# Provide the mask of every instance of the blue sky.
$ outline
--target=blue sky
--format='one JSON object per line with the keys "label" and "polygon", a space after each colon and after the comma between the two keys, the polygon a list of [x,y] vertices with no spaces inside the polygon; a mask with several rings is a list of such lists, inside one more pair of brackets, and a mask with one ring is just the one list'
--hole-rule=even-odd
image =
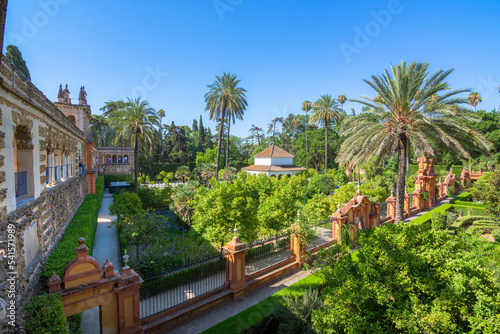
{"label": "blue sky", "polygon": [[[430,62],[430,71],[455,68],[449,79],[452,88],[469,88],[482,94],[483,100],[479,107],[490,110],[500,105],[498,90],[500,75],[498,60],[500,53],[498,14],[500,10],[500,1],[418,1],[414,0],[366,1],[274,1],[252,0],[144,1],[10,0],[8,7],[4,45],[15,44],[19,47],[31,73],[32,81],[51,100],[56,101],[59,83],[68,83],[73,98],[77,98],[79,87],[85,85],[93,113],[100,113],[99,109],[106,101],[122,99],[128,96],[143,96],[154,108],[166,110],[164,122],[189,125],[202,114],[205,126],[215,127],[205,111],[204,95],[217,75],[227,72],[236,73],[247,93],[248,106],[243,119],[231,127],[231,133],[245,138],[252,123],[264,128],[274,117],[300,113],[303,100],[315,101],[322,94],[345,95],[349,98],[375,94],[362,80],[402,60]],[[344,109],[360,111],[361,105],[347,102]]]}

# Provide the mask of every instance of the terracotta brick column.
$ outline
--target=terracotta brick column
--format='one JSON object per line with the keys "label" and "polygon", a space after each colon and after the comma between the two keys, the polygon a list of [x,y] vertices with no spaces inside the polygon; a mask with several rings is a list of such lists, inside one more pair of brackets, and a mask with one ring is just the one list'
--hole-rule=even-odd
{"label": "terracotta brick column", "polygon": [[410,193],[409,195],[405,186],[405,190],[404,207],[404,213],[405,217],[408,217],[410,214]]}
{"label": "terracotta brick column", "polygon": [[386,199],[387,205],[387,216],[391,217],[391,219],[395,219],[395,214],[396,202],[393,192],[394,191],[392,188],[390,197]]}
{"label": "terracotta brick column", "polygon": [[421,193],[419,189],[416,189],[416,190],[412,192],[412,194],[414,197],[414,206],[417,207],[418,211],[422,211],[422,204]]}
{"label": "terracotta brick column", "polygon": [[291,229],[290,248],[290,257],[294,257],[296,262],[301,263],[303,262],[304,256],[306,253],[306,249],[305,244],[301,244],[300,225],[300,213],[299,211],[297,215],[298,217],[297,222],[292,225],[290,231]]}
{"label": "terracotta brick column", "polygon": [[[145,333],[141,326],[140,320],[139,289],[143,282],[143,281],[137,273],[128,266],[128,256],[126,253],[123,257],[124,266],[121,271],[121,279],[114,290],[116,292],[118,300],[119,326],[119,332],[122,334],[134,334]],[[111,263],[107,264],[104,272],[114,270],[114,268]],[[107,268],[111,266],[112,268]]]}
{"label": "terracotta brick column", "polygon": [[233,300],[243,297],[247,294],[246,289],[248,285],[245,278],[245,257],[247,249],[247,245],[239,240],[237,236],[237,229],[235,225],[235,234],[232,240],[223,247],[226,253],[226,281],[230,283],[230,288],[233,292]]}
{"label": "terracotta brick column", "polygon": [[341,230],[341,226],[347,223],[348,215],[342,212],[340,208],[340,203],[339,201],[337,211],[333,213],[331,217],[332,225],[332,239],[338,241],[336,242],[341,243],[340,232]]}

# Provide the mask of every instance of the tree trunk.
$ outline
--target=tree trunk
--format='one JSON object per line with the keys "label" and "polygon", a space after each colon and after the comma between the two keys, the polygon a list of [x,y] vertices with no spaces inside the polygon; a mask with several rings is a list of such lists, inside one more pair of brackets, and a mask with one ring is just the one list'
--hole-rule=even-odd
{"label": "tree trunk", "polygon": [[305,130],[306,132],[306,169],[308,169],[308,139],[307,132],[308,124],[307,111],[306,113],[306,126],[305,124],[306,128]]}
{"label": "tree trunk", "polygon": [[406,158],[408,153],[406,147],[407,149],[407,138],[404,134],[399,136],[398,149],[398,161],[397,184],[396,204],[395,221],[396,223],[402,221],[403,221],[404,210],[405,190],[405,170]]}
{"label": "tree trunk", "polygon": [[226,162],[225,166],[226,168],[228,167],[229,155],[230,136],[230,116],[228,119],[228,126],[227,137],[226,154]]}
{"label": "tree trunk", "polygon": [[222,110],[221,121],[218,138],[218,147],[217,151],[216,168],[216,179],[218,180],[219,165],[220,159],[220,155],[222,140],[222,135],[225,118],[225,116],[226,106],[224,105]]}
{"label": "tree trunk", "polygon": [[135,181],[134,188],[135,193],[138,194],[138,133],[136,129],[135,133],[134,146],[134,177]]}
{"label": "tree trunk", "polygon": [[328,123],[325,119],[325,173],[327,173],[328,165],[328,151],[327,153],[328,147]]}

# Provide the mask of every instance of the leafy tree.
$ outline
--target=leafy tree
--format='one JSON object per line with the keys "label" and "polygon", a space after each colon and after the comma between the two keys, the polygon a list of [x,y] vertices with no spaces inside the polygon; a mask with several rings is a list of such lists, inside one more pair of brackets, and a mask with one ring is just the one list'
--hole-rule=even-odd
{"label": "leafy tree", "polygon": [[[325,148],[324,141],[325,138],[324,131],[320,129],[308,130],[308,132],[308,151],[306,156],[306,146],[305,133],[302,133],[298,136],[295,148],[291,153],[295,155],[295,163],[300,166],[306,166],[306,158],[311,163],[310,167],[318,170],[322,167],[324,167]],[[340,142],[338,136],[334,130],[330,128],[328,131],[328,144],[326,148],[328,149],[327,154],[331,157],[336,157]],[[330,158],[328,167],[331,168],[335,166],[334,160]]]}
{"label": "leafy tree", "polygon": [[323,194],[320,193],[313,195],[313,197],[307,201],[307,202],[303,207],[300,212],[301,216],[301,221],[304,221],[310,224],[313,224],[328,219],[332,215],[333,211],[331,208],[330,202],[327,196]]}
{"label": "leafy tree", "polygon": [[336,187],[334,175],[329,173],[325,174],[320,174],[319,173],[311,177],[309,183],[309,188],[311,193],[315,194],[322,193],[320,194],[328,195],[334,192]]}
{"label": "leafy tree", "polygon": [[193,205],[194,211],[192,228],[202,236],[216,245],[221,247],[233,237],[233,230],[236,224],[238,230],[238,237],[244,241],[249,242],[255,240],[256,236],[256,221],[257,202],[251,195],[249,187],[244,183],[237,179],[233,184],[224,182],[214,182],[211,189],[200,192],[195,198]]}
{"label": "leafy tree", "polygon": [[107,133],[109,130],[109,124],[108,119],[101,115],[92,115],[90,121],[90,131],[92,135],[92,140],[97,143],[101,146],[106,146],[106,137]]}
{"label": "leafy tree", "polygon": [[237,178],[237,173],[236,168],[229,166],[219,171],[219,180],[228,182],[233,183]]}
{"label": "leafy tree", "polygon": [[301,109],[306,113],[306,117],[305,122],[306,123],[305,130],[305,156],[306,156],[305,160],[305,164],[306,168],[310,168],[308,166],[308,160],[309,162],[308,155],[308,142],[307,138],[308,118],[307,114],[311,109],[312,111],[312,105],[310,101],[307,100],[303,102],[302,105]]}
{"label": "leafy tree", "polygon": [[[397,191],[395,221],[403,220],[405,175],[405,169],[409,145],[420,155],[427,149],[432,155],[433,151],[429,138],[448,146],[458,154],[465,157],[471,156],[463,146],[475,145],[487,152],[490,146],[483,135],[464,124],[465,121],[478,121],[477,116],[459,107],[467,100],[456,95],[469,91],[464,89],[449,91],[449,85],[445,80],[452,70],[445,71],[441,70],[428,77],[428,63],[410,63],[402,62],[379,76],[372,76],[372,81],[363,80],[375,90],[378,95],[374,98],[365,97],[363,101],[353,100],[371,108],[358,116],[347,120],[341,135],[348,136],[343,143],[337,161],[342,164],[354,166],[363,161],[368,161],[375,156],[375,164],[379,164],[382,158],[397,153],[398,157]],[[444,93],[435,101],[429,102],[436,93]]]}
{"label": "leafy tree", "polygon": [[356,193],[357,189],[357,185],[354,183],[349,183],[342,186],[334,192],[333,196],[329,197],[330,203],[330,207],[332,211],[337,209],[337,206],[340,201],[341,205],[345,204],[351,200],[354,196]]}
{"label": "leafy tree", "polygon": [[[146,101],[141,101],[140,98],[133,100],[129,98],[125,107],[114,111],[109,114],[113,128],[118,132],[118,136],[124,139],[133,141],[134,149],[134,156],[138,157],[139,144],[142,138],[148,141],[151,146],[152,142],[152,136],[154,132],[154,127],[157,123],[157,118],[153,108],[149,107],[149,103]],[[134,177],[135,181],[134,190],[137,194],[138,190],[138,161],[137,157],[134,161]]]}
{"label": "leafy tree", "polygon": [[323,123],[325,128],[325,173],[328,169],[328,130],[330,125],[339,124],[341,120],[341,115],[339,111],[337,103],[332,96],[327,94],[328,95],[322,95],[313,105],[313,112],[311,118],[311,122],[318,123]]}
{"label": "leafy tree", "polygon": [[116,201],[110,205],[109,210],[111,214],[116,215],[122,218],[125,217],[129,217],[140,213],[143,211],[142,206],[142,201],[136,193],[126,192],[121,192],[117,197]]}
{"label": "leafy tree", "polygon": [[247,104],[245,92],[246,90],[238,86],[240,80],[234,75],[223,73],[222,77],[216,75],[216,79],[213,84],[208,85],[209,91],[205,95],[206,108],[205,111],[209,110],[210,115],[210,119],[215,120],[220,119],[220,124],[218,142],[216,166],[215,176],[218,177],[220,154],[220,150],[222,146],[222,134],[225,122],[227,118],[226,112],[234,115],[239,112],[241,115],[246,108]]}
{"label": "leafy tree", "polygon": [[208,163],[213,164],[215,165],[216,161],[217,150],[215,149],[208,149],[204,152],[206,153],[201,152],[197,152],[196,157],[196,164],[199,165]]}
{"label": "leafy tree", "polygon": [[320,272],[328,283],[322,293],[325,304],[324,308],[316,310],[313,315],[313,327],[319,333],[496,333],[500,331],[500,288],[497,283],[499,275],[498,262],[500,252],[490,244],[465,234],[454,236],[440,230],[434,230],[430,223],[419,225],[388,224],[370,231],[361,231],[357,242],[360,246],[355,259],[346,248],[333,247],[324,251],[319,255],[317,265],[323,268]]}
{"label": "leafy tree", "polygon": [[125,218],[122,226],[121,233],[129,245],[134,245],[136,252],[136,258],[140,259],[140,246],[146,245],[154,240],[156,236],[156,230],[159,220],[166,219],[161,216],[159,216],[152,212],[143,211],[131,216]]}
{"label": "leafy tree", "polygon": [[177,214],[186,225],[190,226],[192,223],[192,216],[194,211],[193,206],[196,193],[196,189],[199,187],[199,183],[195,181],[189,181],[188,183],[175,187],[171,195],[172,202],[170,208],[173,212]]}
{"label": "leafy tree", "polygon": [[12,45],[8,45],[6,48],[7,51],[6,56],[19,70],[24,76],[30,80],[31,80],[30,73],[20,51],[17,46]]}
{"label": "leafy tree", "polygon": [[170,162],[175,163],[187,163],[190,158],[188,150],[188,138],[186,135],[186,128],[183,126],[178,126],[173,122],[168,128],[169,132],[166,142],[169,160]]}
{"label": "leafy tree", "polygon": [[257,146],[261,147],[260,146],[260,141],[263,136],[264,135],[259,133],[264,131],[263,130],[263,129],[258,127],[253,124],[252,124],[250,129],[251,137],[252,138],[257,140]]}
{"label": "leafy tree", "polygon": [[385,177],[378,175],[363,183],[360,187],[361,194],[368,197],[371,202],[376,201],[381,203],[385,201],[389,197],[391,185],[390,184]]}
{"label": "leafy tree", "polygon": [[474,197],[478,198],[482,200],[485,206],[487,213],[498,222],[500,218],[500,169],[496,169],[496,170],[482,177],[477,181],[475,186],[476,188],[473,192]]}

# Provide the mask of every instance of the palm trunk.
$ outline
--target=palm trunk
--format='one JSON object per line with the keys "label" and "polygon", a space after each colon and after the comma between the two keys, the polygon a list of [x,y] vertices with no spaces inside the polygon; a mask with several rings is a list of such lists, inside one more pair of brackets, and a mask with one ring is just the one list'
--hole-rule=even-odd
{"label": "palm trunk", "polygon": [[328,165],[328,151],[327,153],[328,147],[328,123],[325,119],[325,173],[327,173]]}
{"label": "palm trunk", "polygon": [[407,152],[407,138],[405,134],[399,136],[398,151],[398,161],[397,184],[396,207],[395,218],[395,222],[403,221],[404,210],[405,188],[405,168]]}
{"label": "palm trunk", "polygon": [[305,130],[306,132],[306,169],[308,169],[308,139],[307,132],[308,124],[307,111],[306,113],[306,126],[305,124],[306,128]]}
{"label": "palm trunk", "polygon": [[230,136],[230,117],[228,120],[227,143],[226,148],[226,165],[225,163],[226,168],[228,167],[229,155]]}
{"label": "palm trunk", "polygon": [[137,195],[138,193],[138,133],[136,130],[135,134],[134,145],[134,177],[135,181],[134,190]]}
{"label": "palm trunk", "polygon": [[222,134],[224,125],[225,117],[226,106],[224,105],[222,110],[221,121],[218,138],[218,147],[217,151],[216,168],[216,179],[218,180],[219,165],[220,159],[220,155],[222,140]]}

